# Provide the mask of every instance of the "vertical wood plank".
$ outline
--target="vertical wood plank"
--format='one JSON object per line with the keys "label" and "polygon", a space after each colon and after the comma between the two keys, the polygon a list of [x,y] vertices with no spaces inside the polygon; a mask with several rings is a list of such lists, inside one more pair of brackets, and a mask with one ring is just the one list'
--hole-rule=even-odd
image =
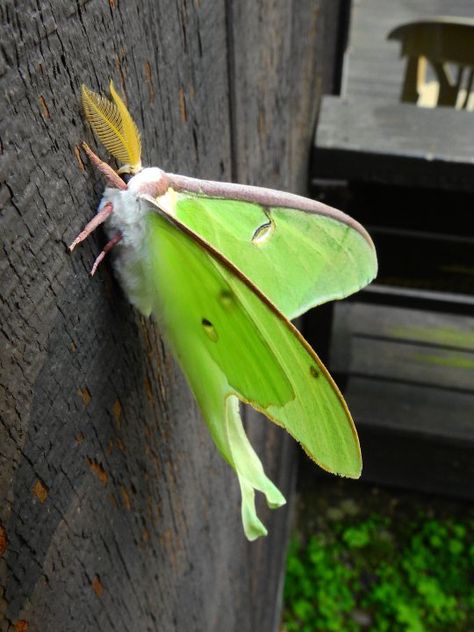
{"label": "vertical wood plank", "polygon": [[87,275],[101,238],[93,238],[71,257],[65,247],[95,210],[103,183],[76,150],[81,140],[92,138],[81,117],[78,94],[80,82],[105,91],[110,77],[123,90],[144,134],[145,162],[213,178],[230,178],[226,21],[223,3],[165,2],[71,2],[26,2],[20,11],[13,2],[2,4],[4,71],[1,83],[7,94],[6,112],[2,115],[4,230],[2,332],[6,350],[2,358],[3,403],[2,454],[1,522],[7,545],[2,560],[2,630],[26,620],[30,630],[219,630],[226,624],[238,626],[239,577],[251,571],[242,563],[246,546],[241,533],[238,487],[231,472],[218,456],[186,385],[153,325],[140,318],[126,302],[106,266],[93,281]]}
{"label": "vertical wood plank", "polygon": [[[105,92],[110,77],[124,94],[143,133],[144,163],[204,178],[243,181],[302,191],[317,90],[317,67],[313,63],[320,3],[292,1],[227,3],[215,0],[67,1],[26,0],[21,5],[7,0],[0,6],[0,82],[5,98],[1,105],[0,147],[3,254],[0,264],[2,295],[0,377],[0,630],[61,631],[273,630],[280,615],[274,601],[280,589],[287,523],[284,510],[265,517],[272,536],[249,546],[241,533],[239,489],[234,475],[218,456],[187,386],[154,325],[141,317],[128,305],[106,265],[92,281],[87,274],[102,238],[95,235],[71,257],[66,246],[95,210],[104,184],[78,150],[82,139],[95,144],[79,110],[80,83]],[[260,421],[251,423],[251,438],[273,478],[287,493],[291,491],[293,444]]]}
{"label": "vertical wood plank", "polygon": [[[228,16],[230,32],[230,76],[232,83],[231,98],[233,133],[233,176],[237,181],[306,194],[308,162],[318,104],[323,87],[330,88],[332,74],[323,53],[335,45],[339,3],[303,0],[245,0],[238,3],[228,2]],[[291,504],[296,473],[296,445],[290,438],[260,415],[247,410],[247,425],[252,444],[258,447],[267,473],[288,498],[289,506],[276,512],[261,510],[264,520],[269,529],[269,537],[253,544],[250,555],[253,562],[253,572],[256,584],[249,593],[253,630],[275,630],[279,628],[287,540],[291,517]]]}

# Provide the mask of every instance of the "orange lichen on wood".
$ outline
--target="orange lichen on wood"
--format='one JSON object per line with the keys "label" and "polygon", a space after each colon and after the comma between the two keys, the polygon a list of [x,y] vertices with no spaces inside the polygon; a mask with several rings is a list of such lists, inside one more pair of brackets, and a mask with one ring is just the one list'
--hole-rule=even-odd
{"label": "orange lichen on wood", "polygon": [[34,484],[33,487],[33,492],[42,504],[43,503],[44,503],[48,495],[48,489],[47,487],[41,480],[37,479]]}
{"label": "orange lichen on wood", "polygon": [[265,136],[266,134],[266,122],[265,111],[263,110],[259,110],[258,119],[258,131],[260,136]]}
{"label": "orange lichen on wood", "polygon": [[89,404],[92,398],[91,394],[87,386],[80,389],[79,388],[78,393],[81,397],[86,408]]}
{"label": "orange lichen on wood", "polygon": [[125,508],[129,511],[131,510],[131,501],[130,496],[127,490],[124,486],[121,486],[120,491],[121,491],[122,501]]}
{"label": "orange lichen on wood", "polygon": [[115,440],[115,444],[118,450],[119,450],[123,453],[127,453],[127,449],[123,441],[123,440],[118,437]]}
{"label": "orange lichen on wood", "polygon": [[50,117],[50,113],[45,99],[41,94],[38,99],[40,104],[42,115],[44,119],[49,119]]}
{"label": "orange lichen on wood", "polygon": [[97,596],[99,597],[102,595],[103,591],[104,590],[103,585],[98,575],[95,575],[91,583],[93,589]]}
{"label": "orange lichen on wood", "polygon": [[[79,145],[75,145],[73,151],[80,170],[83,172],[85,171],[85,167],[80,153],[80,147]],[[72,350],[75,351],[77,347],[76,346],[74,342],[72,344]]]}
{"label": "orange lichen on wood", "polygon": [[168,558],[175,572],[178,572],[179,566],[179,562],[176,550],[176,546],[175,537],[172,529],[165,529],[160,536],[160,541],[166,549],[168,554]]}
{"label": "orange lichen on wood", "polygon": [[25,620],[21,619],[23,620],[18,620],[15,624],[15,632],[25,632],[27,631],[29,626],[29,622]]}
{"label": "orange lichen on wood", "polygon": [[186,123],[188,119],[184,89],[181,87],[179,91],[179,107],[181,122]]}
{"label": "orange lichen on wood", "polygon": [[8,541],[6,532],[5,528],[1,525],[0,526],[0,558],[4,554],[7,548]]}
{"label": "orange lichen on wood", "polygon": [[115,422],[118,427],[120,427],[121,423],[122,411],[122,407],[121,403],[119,399],[116,399],[113,405],[112,410]]}
{"label": "orange lichen on wood", "polygon": [[151,384],[148,378],[149,377],[145,377],[144,383],[146,395],[148,400],[151,402],[153,402],[153,394]]}
{"label": "orange lichen on wood", "polygon": [[87,457],[87,461],[91,470],[94,474],[104,486],[108,483],[108,475],[102,465],[95,460],[91,459]]}
{"label": "orange lichen on wood", "polygon": [[152,77],[152,68],[150,62],[146,61],[144,65],[144,72],[146,84],[148,85],[149,97],[149,104],[151,105],[155,100],[156,93]]}
{"label": "orange lichen on wood", "polygon": [[122,65],[123,60],[125,59],[126,53],[123,47],[118,51],[118,53],[115,58],[115,66],[118,73],[120,77],[120,82],[122,89],[123,94],[126,96],[127,92],[126,87],[125,77]]}

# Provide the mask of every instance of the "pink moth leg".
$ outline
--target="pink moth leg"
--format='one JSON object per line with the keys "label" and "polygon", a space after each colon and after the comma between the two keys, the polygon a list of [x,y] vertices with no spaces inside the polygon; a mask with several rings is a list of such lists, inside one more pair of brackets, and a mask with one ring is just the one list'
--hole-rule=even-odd
{"label": "pink moth leg", "polygon": [[[77,245],[83,241],[100,225],[106,221],[113,211],[113,206],[111,202],[106,202],[103,207],[99,210],[95,216],[84,228],[69,246],[71,252]],[[100,160],[96,154],[90,149],[86,143],[83,143],[83,147],[94,165],[100,172],[104,174],[110,186],[123,190],[127,189],[127,185],[113,169],[106,163]],[[106,255],[115,245],[121,241],[122,235],[119,230],[110,240],[96,259],[90,273],[93,277],[98,267]]]}
{"label": "pink moth leg", "polygon": [[72,251],[79,243],[83,241],[101,224],[106,220],[113,211],[113,207],[111,202],[107,202],[100,211],[97,212],[97,213],[91,221],[87,223],[85,227],[69,246],[69,250]]}
{"label": "pink moth leg", "polygon": [[98,170],[105,176],[107,180],[109,185],[120,190],[127,190],[127,185],[120,177],[108,164],[104,162],[92,151],[85,141],[82,145],[84,149],[91,161]]}
{"label": "pink moth leg", "polygon": [[92,277],[95,273],[98,267],[106,255],[116,244],[120,242],[122,238],[122,232],[117,232],[109,241],[104,247],[100,254],[97,257],[95,261],[91,270],[90,274]]}

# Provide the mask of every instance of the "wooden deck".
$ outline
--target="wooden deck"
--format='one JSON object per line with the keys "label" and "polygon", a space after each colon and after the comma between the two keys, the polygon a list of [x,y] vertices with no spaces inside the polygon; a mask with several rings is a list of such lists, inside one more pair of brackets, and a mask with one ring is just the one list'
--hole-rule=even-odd
{"label": "wooden deck", "polygon": [[[342,77],[341,96],[325,96],[320,110],[312,171],[314,182],[333,180],[333,185],[316,188],[316,196],[326,192],[325,202],[346,208],[369,228],[379,253],[380,271],[376,286],[332,307],[331,339],[327,361],[343,391],[359,430],[364,458],[365,480],[474,499],[474,220],[474,113],[446,108],[427,109],[400,101],[406,60],[400,56],[400,42],[386,40],[388,33],[402,23],[438,16],[474,17],[473,0],[410,0],[353,0]],[[321,317],[313,313],[307,319],[307,335],[317,348],[321,334]],[[311,475],[305,467],[302,476]]]}
{"label": "wooden deck", "polygon": [[400,95],[402,78],[404,74],[405,60],[400,57],[400,42],[387,40],[388,33],[399,25],[422,18],[424,19],[442,16],[459,17],[474,17],[474,3],[469,0],[353,0],[351,12],[349,39],[344,61],[342,91],[344,97],[382,98],[388,101],[397,102]]}
{"label": "wooden deck", "polygon": [[419,186],[451,190],[474,191],[474,112],[457,111],[447,108],[422,109],[414,104],[403,104],[380,97],[360,95],[351,98],[326,96],[323,100],[317,134],[316,177],[321,178],[347,179],[370,182],[384,182],[400,185],[409,185],[414,182]]}
{"label": "wooden deck", "polygon": [[340,97],[327,96],[323,99],[316,137],[313,175],[315,179],[326,178],[373,181],[393,184],[412,185],[415,180],[418,186],[455,190],[474,190],[474,152],[474,125],[466,122],[472,120],[473,113],[446,108],[428,109],[400,102],[406,61],[401,55],[400,42],[386,39],[390,32],[399,25],[422,18],[441,16],[474,18],[474,4],[471,0],[431,1],[354,0],[352,5],[347,48],[345,52]]}
{"label": "wooden deck", "polygon": [[[374,287],[367,295],[382,293],[387,303],[361,302],[364,292],[350,301],[339,302],[332,307],[331,336],[328,364],[347,401],[359,432],[364,460],[363,479],[367,481],[474,500],[474,316],[474,296],[437,294],[437,300],[432,300],[435,293],[428,291],[404,290],[406,302],[396,308],[390,301],[399,302],[399,288]],[[306,319],[306,335],[319,351],[318,341],[324,333],[320,325],[321,316],[316,309]],[[301,479],[311,479],[315,475],[303,460]],[[466,314],[452,313],[460,307],[466,308]]]}
{"label": "wooden deck", "polygon": [[365,460],[364,477],[368,480],[474,499],[474,317],[382,305],[370,305],[354,302],[337,304],[333,326],[333,342],[330,361],[332,371],[346,381],[345,395],[360,431]]}

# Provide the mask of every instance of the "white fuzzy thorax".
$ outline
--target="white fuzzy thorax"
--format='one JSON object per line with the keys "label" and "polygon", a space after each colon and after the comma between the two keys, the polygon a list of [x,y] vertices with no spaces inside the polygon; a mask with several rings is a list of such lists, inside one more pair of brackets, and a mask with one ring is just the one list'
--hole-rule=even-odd
{"label": "white fuzzy thorax", "polygon": [[106,221],[105,226],[107,235],[111,239],[119,230],[123,238],[113,249],[115,272],[129,301],[135,306],[146,316],[150,315],[153,308],[153,290],[150,286],[149,261],[146,237],[147,226],[146,215],[152,208],[151,203],[139,196],[155,188],[166,177],[164,172],[157,168],[146,168],[130,179],[126,190],[107,187],[104,192],[99,208],[100,210],[109,201],[113,207],[113,212]]}

